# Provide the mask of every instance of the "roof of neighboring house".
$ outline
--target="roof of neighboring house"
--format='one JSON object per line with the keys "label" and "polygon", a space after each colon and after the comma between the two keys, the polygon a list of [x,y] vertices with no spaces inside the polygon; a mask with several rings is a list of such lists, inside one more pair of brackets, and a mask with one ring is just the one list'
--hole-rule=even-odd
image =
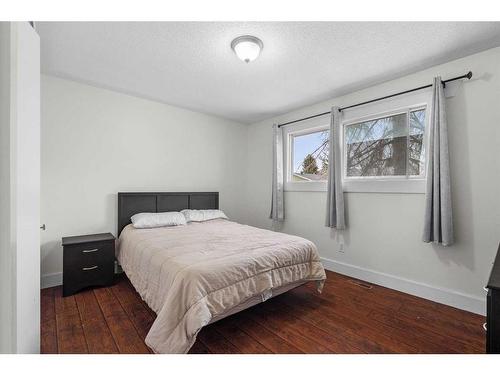
{"label": "roof of neighboring house", "polygon": [[323,175],[306,173],[304,174],[298,173],[294,173],[294,177],[295,176],[306,181],[318,181],[325,180],[325,176]]}

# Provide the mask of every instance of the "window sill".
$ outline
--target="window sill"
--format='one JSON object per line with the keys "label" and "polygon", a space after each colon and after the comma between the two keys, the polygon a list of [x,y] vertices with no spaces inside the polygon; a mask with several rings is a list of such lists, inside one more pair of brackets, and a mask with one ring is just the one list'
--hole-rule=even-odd
{"label": "window sill", "polygon": [[425,179],[409,179],[393,180],[387,179],[389,180],[353,180],[343,181],[343,188],[344,192],[363,193],[394,193],[417,194],[421,194],[425,193]]}
{"label": "window sill", "polygon": [[[346,193],[390,193],[413,194],[425,194],[425,179],[411,179],[409,180],[352,180],[343,182],[343,191]],[[327,186],[326,182],[289,182],[285,184],[284,192],[327,192]]]}

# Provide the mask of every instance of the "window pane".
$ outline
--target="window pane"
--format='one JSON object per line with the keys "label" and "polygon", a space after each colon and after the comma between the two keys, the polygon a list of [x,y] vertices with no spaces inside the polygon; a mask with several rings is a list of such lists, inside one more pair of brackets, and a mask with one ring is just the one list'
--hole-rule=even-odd
{"label": "window pane", "polygon": [[293,144],[293,174],[291,180],[296,182],[319,181],[327,179],[328,165],[329,131],[325,130],[304,135],[293,136],[292,140]]}
{"label": "window pane", "polygon": [[418,176],[423,175],[425,163],[424,156],[425,155],[423,141],[425,122],[425,109],[410,112],[410,125],[409,154],[409,161],[408,165],[409,169],[409,175]]}
{"label": "window pane", "polygon": [[407,136],[408,132],[407,128],[406,113],[386,117],[351,125],[345,127],[345,136],[347,161],[346,176],[406,176]]}

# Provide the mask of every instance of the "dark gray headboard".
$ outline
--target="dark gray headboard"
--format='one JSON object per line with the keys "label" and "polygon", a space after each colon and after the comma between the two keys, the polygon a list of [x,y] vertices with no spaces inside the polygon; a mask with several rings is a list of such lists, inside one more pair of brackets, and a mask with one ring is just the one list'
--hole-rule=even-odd
{"label": "dark gray headboard", "polygon": [[123,228],[131,222],[130,217],[137,213],[144,212],[157,212],[180,211],[184,209],[219,209],[219,192],[118,192],[118,230],[117,235],[119,236]]}

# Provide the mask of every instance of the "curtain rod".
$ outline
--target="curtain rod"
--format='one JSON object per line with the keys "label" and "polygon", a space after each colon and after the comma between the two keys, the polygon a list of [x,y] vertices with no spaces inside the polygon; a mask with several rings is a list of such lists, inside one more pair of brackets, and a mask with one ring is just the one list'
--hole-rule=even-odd
{"label": "curtain rod", "polygon": [[[363,102],[344,107],[338,109],[341,111],[352,108],[367,104],[386,99],[405,94],[427,88],[432,87],[432,84],[427,84],[429,85],[422,86],[393,94]],[[292,124],[298,122],[318,117],[326,115],[331,113],[331,111],[321,113],[317,114],[303,118],[291,121],[277,125],[280,127]],[[459,76],[443,81],[442,82],[444,87],[448,82],[467,78],[471,80],[472,74],[471,70],[468,73],[461,76]]]}

